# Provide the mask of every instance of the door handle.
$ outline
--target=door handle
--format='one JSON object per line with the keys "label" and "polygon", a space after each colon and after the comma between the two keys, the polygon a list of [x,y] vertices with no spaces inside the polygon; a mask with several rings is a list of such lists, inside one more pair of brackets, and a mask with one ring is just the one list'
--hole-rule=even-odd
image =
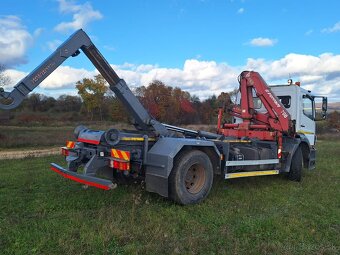
{"label": "door handle", "polygon": [[301,125],[301,127],[305,127],[305,125]]}

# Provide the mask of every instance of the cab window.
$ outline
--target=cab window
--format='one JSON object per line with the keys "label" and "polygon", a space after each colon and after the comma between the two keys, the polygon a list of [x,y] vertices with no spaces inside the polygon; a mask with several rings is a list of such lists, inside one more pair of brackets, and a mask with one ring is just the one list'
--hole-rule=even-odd
{"label": "cab window", "polygon": [[262,106],[262,100],[261,102],[260,98],[256,97],[253,97],[254,108],[256,109],[260,109]]}
{"label": "cab window", "polygon": [[282,104],[286,109],[290,108],[291,104],[291,96],[278,96],[278,98]]}
{"label": "cab window", "polygon": [[313,103],[311,99],[305,96],[303,98],[303,110],[304,116],[305,114],[308,118],[313,119]]}

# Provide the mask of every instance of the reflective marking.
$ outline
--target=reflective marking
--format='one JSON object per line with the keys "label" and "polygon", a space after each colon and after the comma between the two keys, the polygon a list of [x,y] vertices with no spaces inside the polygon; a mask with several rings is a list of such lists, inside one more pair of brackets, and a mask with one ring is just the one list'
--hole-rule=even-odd
{"label": "reflective marking", "polygon": [[111,151],[114,157],[116,158],[120,158],[116,149],[112,149]]}
{"label": "reflective marking", "polygon": [[316,134],[313,132],[305,131],[299,130],[298,129],[297,133],[308,134]]}
{"label": "reflective marking", "polygon": [[220,141],[222,140],[215,140],[217,139],[213,140],[214,141],[222,142],[229,143],[251,143],[251,141],[249,140],[224,140]]}
{"label": "reflective marking", "polygon": [[261,176],[270,175],[274,175],[279,174],[279,170],[268,170],[266,171],[255,171],[251,172],[233,173],[225,174],[225,179],[239,178],[244,177]]}
{"label": "reflective marking", "polygon": [[78,138],[78,141],[81,142],[93,144],[97,145],[101,142],[98,140],[99,141],[95,140],[87,140],[89,139]]}
{"label": "reflective marking", "polygon": [[[138,142],[144,141],[144,138],[142,137],[122,137],[121,140],[124,141],[140,141]],[[155,138],[149,138],[148,141],[155,141]]]}
{"label": "reflective marking", "polygon": [[66,146],[68,148],[74,148],[75,146],[75,142],[71,141],[67,141]]}
{"label": "reflective marking", "polygon": [[126,152],[124,151],[120,151],[122,155],[122,156],[125,160],[129,160],[129,158]]}
{"label": "reflective marking", "polygon": [[108,185],[108,186],[98,183],[93,182],[79,178],[75,176],[71,175],[61,171],[58,169],[52,166],[51,165],[50,169],[55,172],[59,174],[65,178],[67,178],[71,180],[91,186],[99,188],[105,190],[109,190],[113,188],[113,186],[112,185]]}
{"label": "reflective marking", "polygon": [[118,159],[123,159],[127,161],[131,160],[130,159],[130,152],[128,151],[124,151],[115,149],[111,149],[111,156]]}

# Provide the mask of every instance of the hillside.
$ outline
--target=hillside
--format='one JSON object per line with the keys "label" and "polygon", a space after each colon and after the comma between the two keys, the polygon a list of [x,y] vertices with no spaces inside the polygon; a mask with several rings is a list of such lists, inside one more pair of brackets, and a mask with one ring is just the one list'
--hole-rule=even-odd
{"label": "hillside", "polygon": [[328,103],[328,111],[340,111],[340,102],[331,102],[333,103]]}

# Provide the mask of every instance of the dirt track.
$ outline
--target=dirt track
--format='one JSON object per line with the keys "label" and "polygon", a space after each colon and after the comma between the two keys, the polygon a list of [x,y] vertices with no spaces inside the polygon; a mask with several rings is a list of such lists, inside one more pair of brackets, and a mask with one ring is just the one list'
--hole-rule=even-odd
{"label": "dirt track", "polygon": [[29,157],[39,157],[51,155],[55,155],[60,154],[60,148],[54,148],[56,147],[48,149],[32,150],[16,150],[4,151],[0,151],[0,159],[19,159]]}

